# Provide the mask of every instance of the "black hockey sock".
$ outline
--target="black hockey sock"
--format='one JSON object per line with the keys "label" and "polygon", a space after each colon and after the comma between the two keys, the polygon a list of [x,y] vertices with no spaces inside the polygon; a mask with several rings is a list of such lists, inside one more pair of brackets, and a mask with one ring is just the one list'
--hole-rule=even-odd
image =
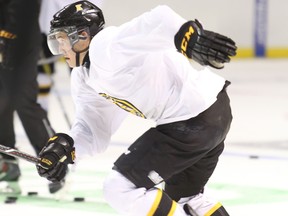
{"label": "black hockey sock", "polygon": [[170,198],[166,193],[159,189],[158,190],[157,195],[148,215],[159,216],[168,215],[172,215],[175,210],[176,209],[177,203]]}

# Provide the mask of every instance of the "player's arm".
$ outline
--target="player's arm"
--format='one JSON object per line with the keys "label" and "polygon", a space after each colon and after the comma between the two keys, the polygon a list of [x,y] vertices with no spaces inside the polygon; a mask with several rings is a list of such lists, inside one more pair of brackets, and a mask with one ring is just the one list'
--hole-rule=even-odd
{"label": "player's arm", "polygon": [[68,164],[73,164],[75,159],[75,153],[74,142],[72,138],[68,135],[63,133],[58,133],[49,139],[47,143],[44,147],[39,154],[41,161],[39,165],[35,165],[40,176],[44,177],[53,182],[63,180],[68,170]]}
{"label": "player's arm", "polygon": [[189,21],[183,24],[175,36],[174,41],[177,50],[189,58],[194,60],[202,65],[208,65],[218,69],[224,68],[224,63],[230,62],[230,57],[235,56],[237,48],[235,42],[231,39],[225,36],[211,31],[205,30],[203,28],[199,21],[197,19],[194,21]]}
{"label": "player's arm", "polygon": [[[198,20],[192,21],[188,21],[175,12],[167,6],[161,5],[146,13],[133,21],[137,23],[138,30],[133,32],[141,32],[146,31],[149,36],[154,32],[158,33],[153,37],[146,37],[149,38],[153,38],[154,42],[153,45],[155,50],[164,49],[168,47],[176,47],[181,53],[190,58],[203,65],[209,65],[215,68],[220,69],[224,67],[224,63],[228,63],[231,57],[236,55],[237,48],[233,40],[221,34],[206,30],[202,26]],[[155,40],[159,40],[156,44]]]}

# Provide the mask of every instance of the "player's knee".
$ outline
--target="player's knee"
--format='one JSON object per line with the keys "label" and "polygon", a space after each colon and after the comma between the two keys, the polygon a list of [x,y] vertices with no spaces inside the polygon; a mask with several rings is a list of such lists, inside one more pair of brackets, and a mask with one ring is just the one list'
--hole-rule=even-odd
{"label": "player's knee", "polygon": [[113,170],[113,173],[107,176],[103,184],[103,193],[104,197],[107,201],[109,200],[111,196],[114,196],[111,194],[115,194],[117,189],[115,182],[117,183],[117,175],[116,177]]}
{"label": "player's knee", "polygon": [[[174,214],[176,211],[177,203],[171,199],[168,195],[161,190],[156,188],[153,188],[147,191],[144,187],[137,188],[134,184],[118,172],[117,171],[113,171],[104,182],[104,189],[103,187],[104,196],[109,205],[124,215],[159,215],[183,215],[181,214]],[[185,211],[180,209],[179,211]]]}
{"label": "player's knee", "polygon": [[133,192],[136,188],[136,186],[119,172],[113,170],[109,176],[108,174],[108,176],[104,182],[103,187],[103,193],[104,197],[109,204],[116,209],[121,212],[126,212],[129,207],[128,205],[133,203],[133,200],[136,198],[133,196]]}
{"label": "player's knee", "polygon": [[118,172],[113,170],[107,177],[104,182],[103,186],[103,190],[105,198],[109,199],[111,196],[112,193],[114,195],[120,193],[123,189],[123,187],[126,187],[125,181],[123,178],[125,177]]}

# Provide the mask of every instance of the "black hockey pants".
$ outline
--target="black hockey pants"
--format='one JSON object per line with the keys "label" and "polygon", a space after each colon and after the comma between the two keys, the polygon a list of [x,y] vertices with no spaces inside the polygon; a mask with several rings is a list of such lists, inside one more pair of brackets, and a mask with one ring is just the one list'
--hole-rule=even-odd
{"label": "black hockey pants", "polygon": [[151,128],[140,137],[129,147],[129,151],[121,155],[115,163],[114,169],[117,170],[130,180],[138,187],[145,187],[149,189],[160,183],[165,182],[165,191],[172,199],[177,201],[182,197],[189,197],[200,193],[203,189],[213,172],[217,164],[218,159],[224,148],[224,141],[229,130],[232,119],[230,105],[230,101],[225,89],[229,82],[227,82],[222,91],[218,94],[216,102],[206,110],[195,117],[187,120],[157,126],[156,128]]}

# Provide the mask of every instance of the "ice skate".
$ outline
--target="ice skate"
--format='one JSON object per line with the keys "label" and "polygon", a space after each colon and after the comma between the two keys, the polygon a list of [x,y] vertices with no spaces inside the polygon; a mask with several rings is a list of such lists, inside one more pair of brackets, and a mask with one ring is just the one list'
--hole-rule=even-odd
{"label": "ice skate", "polygon": [[1,156],[0,158],[0,194],[21,194],[21,189],[19,183],[19,179],[21,175],[20,169],[17,160],[9,159],[3,159]]}

